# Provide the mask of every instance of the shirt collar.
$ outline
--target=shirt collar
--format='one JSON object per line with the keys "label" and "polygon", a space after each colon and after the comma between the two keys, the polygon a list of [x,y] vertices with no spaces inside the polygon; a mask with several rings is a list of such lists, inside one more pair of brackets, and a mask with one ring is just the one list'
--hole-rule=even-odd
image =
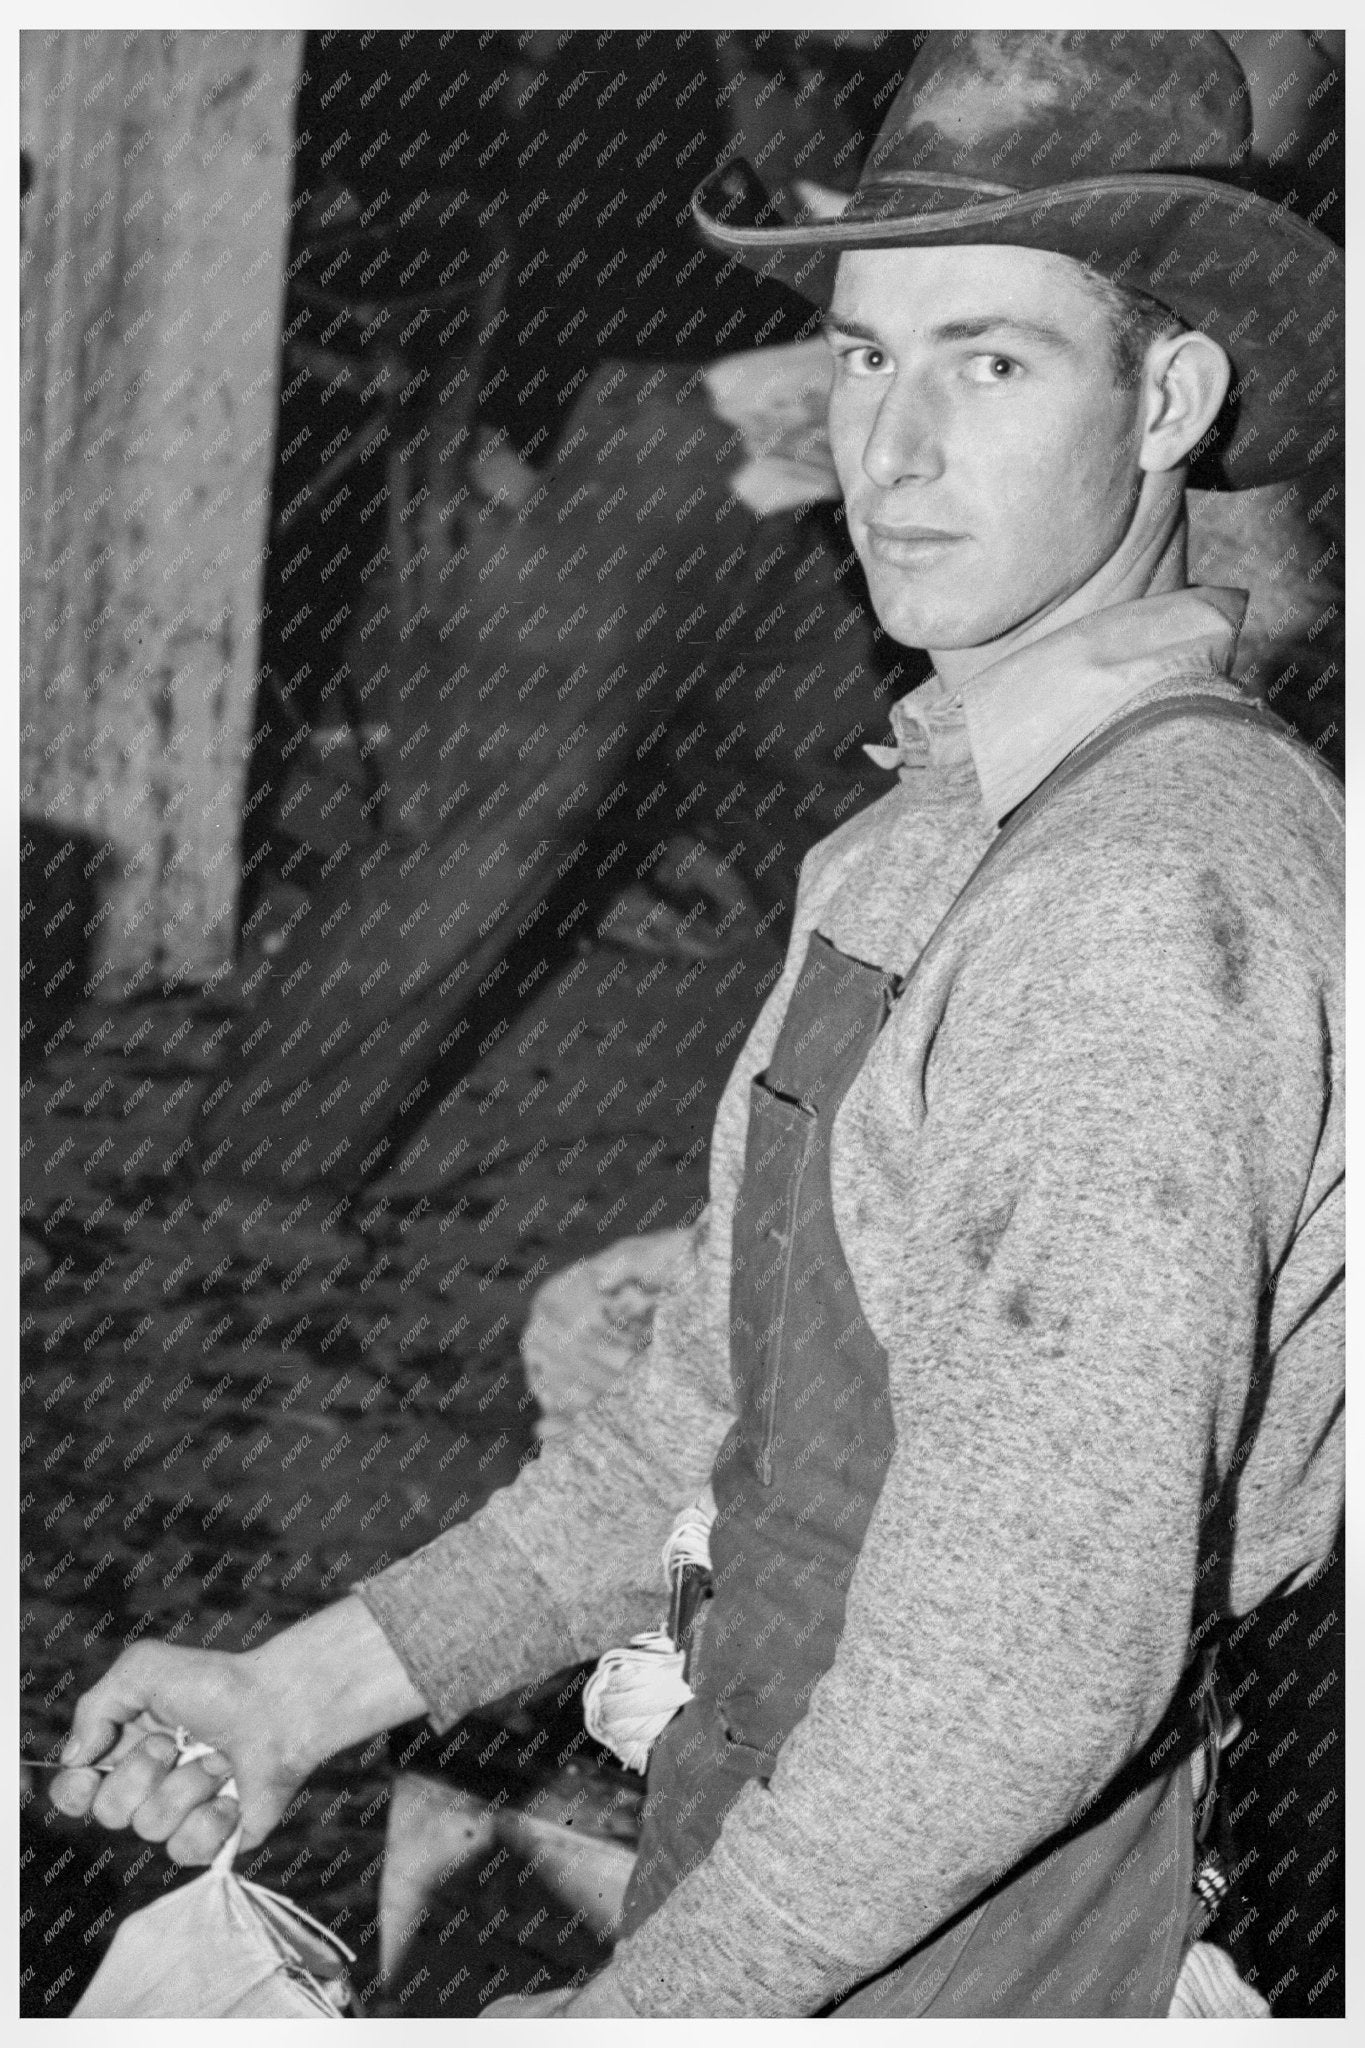
{"label": "shirt collar", "polygon": [[955,694],[935,673],[890,709],[895,747],[868,746],[865,750],[878,766],[912,773],[970,755],[986,812],[997,826],[1074,749],[1138,695],[1163,681],[1228,675],[1248,601],[1246,591],[1202,585],[1130,601],[1080,619],[981,670]]}

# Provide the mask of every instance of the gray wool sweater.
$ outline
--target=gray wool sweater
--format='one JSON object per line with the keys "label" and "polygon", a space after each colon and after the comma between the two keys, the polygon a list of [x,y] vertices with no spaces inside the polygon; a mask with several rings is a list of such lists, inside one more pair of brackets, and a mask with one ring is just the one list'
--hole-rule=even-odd
{"label": "gray wool sweater", "polygon": [[[807,2014],[901,1956],[1075,1814],[1156,1726],[1211,1615],[1237,1615],[1309,1575],[1330,1550],[1343,1497],[1343,838],[1340,788],[1309,752],[1272,732],[1184,719],[1125,742],[1022,827],[895,1010],[835,1120],[832,1168],[835,1220],[868,1322],[887,1354],[897,1446],[849,1588],[842,1643],[766,1784],[746,1784],[713,1851],[614,1955],[622,1996],[646,2016]],[[472,1519],[359,1589],[445,1728],[477,1704],[658,1622],[658,1553],[676,1512],[699,1492],[733,1416],[728,1364],[729,1224],[743,1160],[749,1082],[769,1058],[812,929],[858,958],[907,972],[1009,811],[1073,746],[1129,705],[1196,689],[1238,695],[1226,676],[1242,611],[1236,592],[1188,591],[1103,612],[988,670],[953,700],[935,678],[895,709],[897,784],[813,851],[803,867],[788,959],[729,1080],[714,1127],[709,1205],[694,1282],[663,1309],[649,1360]]]}

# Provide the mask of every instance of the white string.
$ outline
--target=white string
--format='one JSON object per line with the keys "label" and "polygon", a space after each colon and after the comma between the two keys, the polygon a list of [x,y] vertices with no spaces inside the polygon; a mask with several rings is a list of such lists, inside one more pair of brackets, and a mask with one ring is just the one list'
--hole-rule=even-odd
{"label": "white string", "polygon": [[[242,1838],[245,1823],[240,1821],[216,1854],[211,1865],[213,1873],[231,1881],[268,1912],[273,1911],[287,1922],[304,1922],[352,1963],[356,1960],[355,1952],[331,1930],[300,1906],[283,1895],[234,1872],[232,1867]],[[173,1731],[177,1749],[176,1769],[213,1752],[213,1744],[193,1741],[183,1726]],[[225,1782],[219,1795],[239,1799],[234,1779]]]}
{"label": "white string", "polygon": [[665,1585],[671,1587],[678,1571],[682,1566],[690,1564],[709,1570],[710,1562],[709,1534],[717,1511],[709,1486],[702,1496],[679,1514],[662,1551],[662,1562]]}
{"label": "white string", "polygon": [[335,1974],[320,1980],[297,1953],[296,1931],[300,1923],[306,1925],[323,1943],[353,1965],[357,1955],[337,1934],[292,1900],[255,1881],[237,1874],[232,1866],[241,1841],[244,1825],[241,1821],[213,1859],[209,1872],[224,1884],[245,1897],[245,1905],[253,1906],[267,1925],[275,1942],[284,1945],[286,1960],[316,1998],[323,2012],[337,2013],[349,2000],[350,1992],[344,1976]]}
{"label": "white string", "polygon": [[[685,1653],[677,1648],[664,1627],[633,1637],[629,1645],[609,1650],[601,1658],[584,1691],[584,1722],[589,1734],[616,1755],[627,1768],[643,1773],[654,1743],[677,1712],[694,1696],[684,1677]],[[671,1589],[680,1572],[687,1564],[710,1569],[709,1533],[715,1516],[715,1501],[708,1486],[703,1495],[679,1514],[664,1546],[662,1560],[665,1586]]]}
{"label": "white string", "polygon": [[[173,1730],[177,1753],[174,1768],[179,1768],[216,1752],[214,1745],[206,1742],[196,1742],[191,1738],[187,1729],[182,1725]],[[216,1796],[240,1803],[235,1778],[229,1777],[221,1786]]]}
{"label": "white string", "polygon": [[677,1711],[692,1698],[692,1691],[682,1676],[685,1659],[663,1629],[634,1637],[629,1645],[605,1652],[584,1690],[584,1723],[590,1735],[614,1753],[627,1768],[643,1773],[654,1743]]}
{"label": "white string", "polygon": [[252,1880],[242,1877],[235,1877],[235,1882],[266,1910],[273,1910],[287,1921],[303,1922],[350,1962],[355,1963],[356,1955],[340,1937],[295,1902],[280,1894]]}
{"label": "white string", "polygon": [[1213,1944],[1197,1941],[1183,1959],[1168,2015],[1172,2018],[1270,2018],[1272,2010],[1262,1995],[1240,1975],[1230,1955]]}

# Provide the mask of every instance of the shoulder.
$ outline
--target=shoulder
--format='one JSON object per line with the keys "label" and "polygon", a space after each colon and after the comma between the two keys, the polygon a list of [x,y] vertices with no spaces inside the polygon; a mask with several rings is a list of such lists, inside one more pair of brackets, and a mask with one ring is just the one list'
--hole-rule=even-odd
{"label": "shoulder", "polygon": [[1126,736],[1044,807],[1026,830],[1035,856],[1060,887],[1086,885],[1107,899],[1135,896],[1166,909],[1178,909],[1193,885],[1217,874],[1228,890],[1241,891],[1262,917],[1308,921],[1304,935],[1329,946],[1339,930],[1344,892],[1344,810],[1342,786],[1313,752],[1276,724],[1190,716],[1166,721]]}
{"label": "shoulder", "polygon": [[1214,719],[1184,718],[1129,735],[1036,811],[1000,855],[995,887],[979,893],[960,963],[969,987],[1008,982],[1022,1005],[1074,1018],[1079,1008],[1121,1039],[1158,1030],[1164,1039],[1225,1037],[1225,1056],[1267,1058],[1290,1045],[1319,1063],[1323,1032],[1338,1041],[1343,1007],[1344,905],[1340,785],[1307,751],[1275,730]]}

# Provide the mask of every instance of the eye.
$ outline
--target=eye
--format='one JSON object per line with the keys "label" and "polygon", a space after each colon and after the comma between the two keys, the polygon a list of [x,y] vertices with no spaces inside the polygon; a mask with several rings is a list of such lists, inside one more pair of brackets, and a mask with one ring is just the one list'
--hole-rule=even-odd
{"label": "eye", "polygon": [[966,371],[970,380],[982,384],[996,384],[1016,380],[1021,371],[1021,366],[1014,358],[998,353],[974,355],[969,361]]}
{"label": "eye", "polygon": [[892,366],[887,352],[872,344],[857,344],[837,351],[837,360],[845,374],[858,378],[884,375]]}

